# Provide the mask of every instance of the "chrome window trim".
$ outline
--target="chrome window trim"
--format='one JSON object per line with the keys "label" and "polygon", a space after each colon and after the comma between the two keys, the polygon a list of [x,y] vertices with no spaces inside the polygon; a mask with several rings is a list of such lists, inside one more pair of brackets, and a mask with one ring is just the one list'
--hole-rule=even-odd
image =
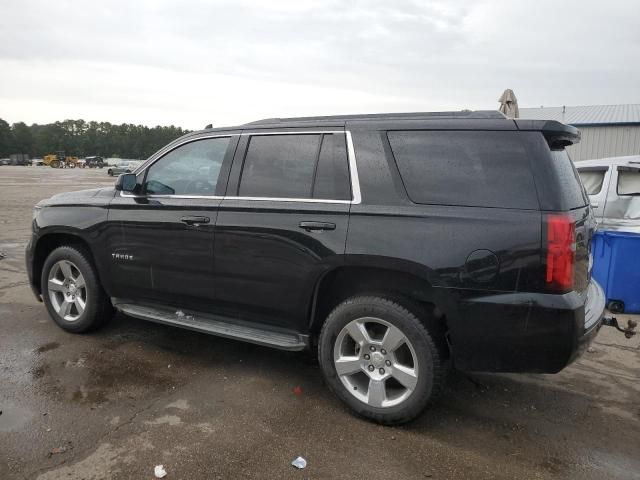
{"label": "chrome window trim", "polygon": [[254,201],[272,201],[285,202],[308,203],[319,203],[342,204],[351,204],[354,202],[351,200],[323,199],[310,199],[300,198],[278,197],[258,197],[236,196],[225,196],[223,200],[231,200]]}
{"label": "chrome window trim", "polygon": [[310,130],[306,131],[305,130],[301,131],[270,131],[242,132],[241,135],[244,136],[253,136],[276,135],[306,135],[329,134],[343,134],[347,132],[344,130]]}
{"label": "chrome window trim", "polygon": [[356,160],[355,151],[350,130],[345,132],[347,141],[347,145],[348,157],[351,179],[352,187],[352,204],[361,204],[361,195],[360,184]]}
{"label": "chrome window trim", "polygon": [[186,140],[169,148],[164,149],[157,153],[153,159],[148,160],[148,164],[140,165],[140,170],[132,172],[137,175],[145,171],[166,154],[185,144],[200,140],[211,138],[220,138],[238,136],[288,135],[323,134],[344,134],[346,138],[347,149],[352,195],[352,200],[324,199],[302,198],[264,197],[234,196],[235,195],[216,196],[178,195],[130,195],[120,191],[120,197],[137,198],[162,198],[195,199],[232,200],[292,202],[301,203],[350,204],[360,204],[362,200],[357,165],[351,132],[346,130],[310,130],[308,131],[280,131],[258,132],[246,132],[218,135],[208,135]]}

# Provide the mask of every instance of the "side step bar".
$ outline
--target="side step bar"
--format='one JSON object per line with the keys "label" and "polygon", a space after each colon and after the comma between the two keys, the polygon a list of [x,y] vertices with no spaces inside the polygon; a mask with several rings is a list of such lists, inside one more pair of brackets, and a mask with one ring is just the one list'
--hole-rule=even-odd
{"label": "side step bar", "polygon": [[126,315],[140,319],[187,329],[223,337],[240,340],[252,343],[276,348],[284,350],[297,351],[305,349],[308,344],[308,336],[285,330],[242,321],[231,320],[223,317],[205,313],[179,310],[164,306],[135,304],[125,300],[113,298],[112,302],[115,308]]}

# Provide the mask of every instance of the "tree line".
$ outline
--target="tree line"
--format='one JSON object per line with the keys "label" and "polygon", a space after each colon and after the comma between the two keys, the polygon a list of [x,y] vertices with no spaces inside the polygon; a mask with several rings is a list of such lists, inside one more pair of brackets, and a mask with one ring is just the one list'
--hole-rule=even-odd
{"label": "tree line", "polygon": [[116,125],[111,123],[79,120],[66,120],[48,124],[38,124],[26,125],[23,121],[11,125],[0,118],[0,159],[15,153],[29,154],[33,158],[39,157],[62,150],[68,155],[81,157],[97,155],[107,158],[112,157],[144,159],[171,141],[189,131],[173,126],[163,126],[149,127],[141,125],[127,124]]}

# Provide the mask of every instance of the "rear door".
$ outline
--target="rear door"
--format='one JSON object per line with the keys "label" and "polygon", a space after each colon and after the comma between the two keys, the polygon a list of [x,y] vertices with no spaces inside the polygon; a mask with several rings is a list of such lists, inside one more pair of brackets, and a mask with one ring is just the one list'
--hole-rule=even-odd
{"label": "rear door", "polygon": [[234,160],[227,192],[219,208],[215,231],[215,286],[217,303],[227,315],[288,328],[305,329],[309,306],[316,283],[323,274],[341,263],[346,241],[349,210],[353,198],[350,180],[346,133],[336,129],[327,131],[260,131],[243,133]]}

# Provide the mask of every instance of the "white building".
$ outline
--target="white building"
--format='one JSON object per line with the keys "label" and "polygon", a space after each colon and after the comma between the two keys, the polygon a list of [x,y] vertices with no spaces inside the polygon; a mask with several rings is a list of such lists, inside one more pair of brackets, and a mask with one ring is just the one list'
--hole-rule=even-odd
{"label": "white building", "polygon": [[570,156],[574,161],[640,154],[640,104],[620,105],[571,106],[531,108],[520,108],[520,118],[527,119],[540,119],[555,120],[575,126],[581,131],[582,138],[580,143],[569,148]]}

